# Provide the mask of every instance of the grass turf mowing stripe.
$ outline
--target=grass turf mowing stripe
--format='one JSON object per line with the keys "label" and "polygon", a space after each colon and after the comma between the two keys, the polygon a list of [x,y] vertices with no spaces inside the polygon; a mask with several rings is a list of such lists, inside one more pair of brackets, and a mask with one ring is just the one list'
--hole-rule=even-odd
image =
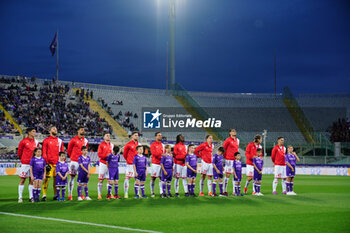
{"label": "grass turf mowing stripe", "polygon": [[117,226],[112,225],[100,224],[85,222],[77,221],[62,219],[46,217],[33,216],[29,215],[18,214],[6,212],[0,212],[0,214],[14,216],[19,217],[23,217],[36,219],[47,220],[62,222],[72,223],[76,224],[89,225],[93,226],[109,228],[125,230],[132,231],[144,232],[153,233],[162,233],[155,231],[147,230],[132,228]]}

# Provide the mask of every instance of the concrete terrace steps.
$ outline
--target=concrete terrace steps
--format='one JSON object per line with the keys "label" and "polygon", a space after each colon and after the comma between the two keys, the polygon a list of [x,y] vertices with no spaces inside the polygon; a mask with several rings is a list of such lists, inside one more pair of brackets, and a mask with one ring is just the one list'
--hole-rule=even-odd
{"label": "concrete terrace steps", "polygon": [[[94,99],[88,98],[90,99],[84,98],[84,102],[89,103],[89,105],[90,109],[94,111],[99,113],[101,118],[105,118],[105,119],[108,123],[113,128],[113,132],[118,136],[123,139],[127,139],[128,138],[128,134],[127,133],[121,125],[113,119],[111,115],[106,112]],[[77,88],[72,89],[75,91],[78,90],[82,91],[81,90]]]}

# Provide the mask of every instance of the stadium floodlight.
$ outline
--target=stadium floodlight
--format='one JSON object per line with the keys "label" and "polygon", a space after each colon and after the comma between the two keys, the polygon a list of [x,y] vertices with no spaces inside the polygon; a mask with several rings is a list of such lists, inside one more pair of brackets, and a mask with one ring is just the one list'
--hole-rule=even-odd
{"label": "stadium floodlight", "polygon": [[175,0],[169,0],[169,10],[170,30],[170,62],[169,66],[170,74],[170,90],[173,91],[174,91],[175,85],[175,27],[176,9]]}
{"label": "stadium floodlight", "polygon": [[266,144],[267,130],[263,130],[263,134],[262,132],[263,137],[264,149],[264,161],[266,157]]}

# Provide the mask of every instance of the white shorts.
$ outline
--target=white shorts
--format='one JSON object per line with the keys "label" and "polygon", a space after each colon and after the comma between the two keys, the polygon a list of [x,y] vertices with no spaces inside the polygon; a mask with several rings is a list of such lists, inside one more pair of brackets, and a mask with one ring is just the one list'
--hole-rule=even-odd
{"label": "white shorts", "polygon": [[175,178],[187,178],[187,168],[186,166],[178,165],[180,164],[175,164]]}
{"label": "white shorts", "polygon": [[202,160],[201,169],[202,167],[201,172],[201,174],[205,174],[211,176],[213,175],[213,167],[212,163],[207,163]]}
{"label": "white shorts", "polygon": [[127,165],[126,168],[126,174],[125,172],[126,178],[134,178],[135,176],[134,169],[133,165]]}
{"label": "white shorts", "polygon": [[226,160],[225,162],[224,173],[227,174],[232,174],[233,172],[233,166],[234,160]]}
{"label": "white shorts", "polygon": [[247,177],[253,177],[254,175],[254,166],[252,165],[248,165],[247,163],[246,168],[246,173]]}
{"label": "white shorts", "polygon": [[278,179],[282,178],[284,178],[282,179],[287,178],[286,173],[286,166],[276,165],[274,167],[274,177]]}
{"label": "white shorts", "polygon": [[161,177],[161,166],[157,164],[151,164],[151,170],[150,168],[151,173],[151,177],[157,177],[155,178]]}
{"label": "white shorts", "polygon": [[30,177],[30,165],[24,164],[22,164],[19,171],[19,177],[23,178],[27,178]]}
{"label": "white shorts", "polygon": [[106,164],[100,162],[99,165],[99,174],[98,179],[103,180],[103,179],[107,179],[109,178],[109,174],[108,169]]}
{"label": "white shorts", "polygon": [[78,162],[72,161],[71,161],[69,165],[69,174],[72,175],[76,175],[78,174],[78,170],[79,166]]}

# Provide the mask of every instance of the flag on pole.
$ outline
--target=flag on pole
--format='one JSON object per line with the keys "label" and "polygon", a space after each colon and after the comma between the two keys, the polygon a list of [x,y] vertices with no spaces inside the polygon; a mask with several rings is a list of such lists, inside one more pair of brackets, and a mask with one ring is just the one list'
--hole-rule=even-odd
{"label": "flag on pole", "polygon": [[58,37],[57,32],[56,32],[53,40],[51,44],[50,43],[50,48],[49,48],[52,54],[53,57],[54,55],[55,54],[58,43]]}

